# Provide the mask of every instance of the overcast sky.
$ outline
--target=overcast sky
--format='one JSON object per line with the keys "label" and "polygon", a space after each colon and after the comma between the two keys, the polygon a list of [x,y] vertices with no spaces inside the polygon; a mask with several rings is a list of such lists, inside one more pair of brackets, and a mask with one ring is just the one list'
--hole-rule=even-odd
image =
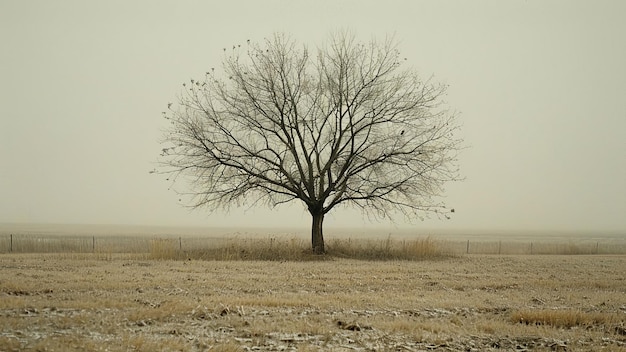
{"label": "overcast sky", "polygon": [[[459,113],[463,125],[462,136],[469,147],[461,156],[460,165],[466,180],[446,186],[445,202],[457,210],[452,221],[430,220],[413,224],[416,228],[541,230],[626,231],[626,2],[622,1],[279,1],[76,1],[4,1],[0,3],[0,222],[31,222],[219,226],[309,226],[309,217],[300,203],[270,211],[263,209],[233,210],[229,215],[188,210],[178,205],[178,197],[161,176],[151,175],[161,148],[158,142],[166,122],[161,114],[180,92],[181,84],[219,65],[224,48],[250,40],[259,41],[277,31],[290,33],[295,39],[315,46],[333,30],[349,28],[364,40],[395,33],[403,55],[422,75],[450,85],[447,104]],[[325,221],[332,226],[375,226],[355,212],[334,211]]]}

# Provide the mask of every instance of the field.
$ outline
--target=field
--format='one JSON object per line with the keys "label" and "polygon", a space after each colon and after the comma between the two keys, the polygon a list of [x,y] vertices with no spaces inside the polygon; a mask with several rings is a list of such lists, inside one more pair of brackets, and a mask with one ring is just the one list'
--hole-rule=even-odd
{"label": "field", "polygon": [[250,351],[254,350],[349,351],[626,351],[626,255],[488,255],[436,252],[422,260],[361,260],[338,256],[297,260],[259,260],[238,257],[231,260],[200,260],[189,252],[182,256],[169,249],[172,241],[154,242],[150,253],[0,253],[0,351]]}

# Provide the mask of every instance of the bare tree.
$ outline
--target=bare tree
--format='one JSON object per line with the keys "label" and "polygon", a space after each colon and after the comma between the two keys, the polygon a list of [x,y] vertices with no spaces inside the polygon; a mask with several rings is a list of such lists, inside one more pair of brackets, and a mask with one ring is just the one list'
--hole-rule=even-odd
{"label": "bare tree", "polygon": [[442,193],[444,182],[458,179],[456,156],[461,141],[453,135],[459,127],[454,113],[450,113],[441,103],[447,86],[420,79],[414,70],[402,68],[404,62],[393,39],[360,43],[352,35],[341,33],[330,37],[326,45],[313,51],[284,35],[277,34],[260,45],[250,44],[228,50],[223,62],[224,77],[210,70],[203,79],[187,82],[176,107],[163,115],[172,122],[166,134],[162,161],[166,166],[166,173],[190,178],[190,206],[197,207],[225,208],[246,203],[274,206],[297,199],[303,202],[312,217],[312,248],[315,253],[324,253],[323,223],[325,215],[339,205],[356,206],[368,215],[389,219],[396,211],[412,218],[431,212],[442,214],[449,212],[436,198]]}

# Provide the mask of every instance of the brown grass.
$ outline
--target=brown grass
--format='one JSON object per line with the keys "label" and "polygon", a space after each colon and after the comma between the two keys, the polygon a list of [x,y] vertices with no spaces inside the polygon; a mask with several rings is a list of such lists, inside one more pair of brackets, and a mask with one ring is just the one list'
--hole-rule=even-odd
{"label": "brown grass", "polygon": [[230,261],[234,260],[291,261],[317,261],[338,258],[368,260],[419,260],[451,257],[450,252],[437,242],[430,238],[411,240],[394,240],[390,238],[383,240],[345,240],[335,239],[328,242],[326,255],[312,255],[310,248],[310,243],[299,238],[280,238],[273,237],[266,239],[234,238],[224,240],[208,248],[189,249],[183,250],[180,239],[166,238],[152,239],[148,259],[161,260],[223,260]]}
{"label": "brown grass", "polygon": [[559,309],[526,309],[514,312],[511,316],[511,321],[529,325],[548,325],[553,327],[562,328],[585,327],[602,326],[618,324],[624,320],[623,314],[610,314],[595,312],[584,312],[579,310]]}
{"label": "brown grass", "polygon": [[[439,257],[435,260],[356,260],[330,256],[320,261],[228,260],[153,260],[142,254],[114,254],[106,260],[96,254],[1,254],[0,260],[0,350],[5,351],[220,351],[297,349],[305,351],[354,349],[359,350],[465,350],[469,345],[478,350],[494,349],[550,351],[567,344],[568,351],[626,350],[625,256],[475,256]],[[395,247],[400,251],[411,251],[412,242],[371,242],[387,254]],[[155,252],[176,253],[169,250],[177,243],[155,243]]]}
{"label": "brown grass", "polygon": [[434,240],[430,237],[412,240],[394,240],[390,237],[384,240],[334,240],[329,243],[328,248],[329,254],[338,257],[363,260],[417,260],[443,258],[453,255],[443,244]]}

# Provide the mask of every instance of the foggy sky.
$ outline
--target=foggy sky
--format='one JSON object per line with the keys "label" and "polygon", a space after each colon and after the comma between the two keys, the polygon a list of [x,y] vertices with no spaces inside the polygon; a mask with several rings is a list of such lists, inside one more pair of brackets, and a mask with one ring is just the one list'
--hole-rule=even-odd
{"label": "foggy sky", "polygon": [[[260,208],[233,210],[230,214],[189,211],[177,203],[179,198],[162,176],[148,174],[155,167],[161,147],[158,142],[167,121],[160,114],[182,89],[182,83],[220,65],[223,49],[283,31],[313,47],[335,29],[352,29],[362,41],[394,33],[408,62],[424,76],[450,85],[446,101],[459,114],[463,127],[461,134],[468,148],[460,155],[460,167],[467,180],[447,185],[444,201],[457,210],[450,221],[429,220],[414,223],[415,228],[613,231],[626,231],[626,20],[626,3],[622,1],[282,1],[233,1],[214,3],[195,1],[0,1],[0,185],[0,222],[25,222],[221,226],[309,226],[310,219],[298,202],[272,211]],[[334,210],[326,220],[326,226],[375,226],[355,211]],[[398,226],[405,226],[404,218],[398,217]]]}

